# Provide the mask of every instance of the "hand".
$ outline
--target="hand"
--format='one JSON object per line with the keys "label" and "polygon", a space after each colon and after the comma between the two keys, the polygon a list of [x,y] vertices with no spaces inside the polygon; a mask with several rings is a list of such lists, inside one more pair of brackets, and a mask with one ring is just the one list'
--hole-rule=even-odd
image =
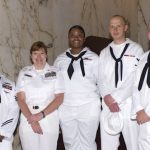
{"label": "hand", "polygon": [[112,103],[109,107],[109,108],[111,112],[119,112],[120,110],[119,105],[118,107],[118,103],[114,102],[116,103]]}
{"label": "hand", "polygon": [[147,122],[150,121],[150,117],[148,116],[144,110],[145,109],[138,111],[137,114],[136,119],[138,124],[142,124]]}
{"label": "hand", "polygon": [[4,138],[4,136],[0,135],[0,142],[2,142]]}
{"label": "hand", "polygon": [[38,122],[34,122],[31,124],[32,130],[33,128],[34,133],[40,134],[44,134],[43,133],[42,129],[39,123]]}
{"label": "hand", "polygon": [[43,120],[43,116],[41,112],[40,112],[36,114],[34,114],[32,115],[27,118],[28,123],[31,124],[34,122],[37,122],[41,120],[42,118]]}
{"label": "hand", "polygon": [[105,96],[104,99],[105,104],[108,106],[111,112],[119,112],[120,110],[120,109],[117,102],[115,102],[115,101],[110,94],[109,94]]}

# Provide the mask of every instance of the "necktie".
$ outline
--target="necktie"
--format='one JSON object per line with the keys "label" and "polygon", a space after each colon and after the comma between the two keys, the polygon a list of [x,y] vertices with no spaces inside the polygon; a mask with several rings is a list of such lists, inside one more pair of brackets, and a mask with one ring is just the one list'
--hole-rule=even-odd
{"label": "necktie", "polygon": [[120,57],[118,58],[116,58],[113,52],[113,50],[111,46],[110,47],[110,53],[113,58],[116,62],[115,63],[115,85],[117,88],[118,79],[118,75],[119,77],[118,72],[118,65],[120,61],[120,76],[122,81],[123,66],[122,60],[121,60],[123,56],[129,45],[129,43],[127,43],[124,48],[123,52],[122,52]]}
{"label": "necktie", "polygon": [[142,88],[142,87],[144,80],[147,70],[148,70],[147,79],[147,84],[150,89],[150,52],[147,58],[147,62],[144,67],[141,75],[138,87],[139,92],[141,90]]}
{"label": "necktie", "polygon": [[71,57],[71,62],[70,63],[67,71],[68,73],[68,75],[70,79],[71,80],[74,70],[73,66],[73,62],[81,58],[80,62],[81,72],[82,70],[82,75],[85,76],[84,63],[82,57],[86,52],[87,51],[85,51],[81,52],[77,57],[72,56],[69,52],[66,52],[66,54],[70,59]]}

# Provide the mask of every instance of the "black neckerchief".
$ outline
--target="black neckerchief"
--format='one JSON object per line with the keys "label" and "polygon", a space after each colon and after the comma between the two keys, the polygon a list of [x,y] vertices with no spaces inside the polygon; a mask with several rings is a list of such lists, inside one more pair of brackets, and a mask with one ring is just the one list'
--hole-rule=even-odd
{"label": "black neckerchief", "polygon": [[139,92],[142,88],[142,87],[146,73],[148,70],[147,79],[147,84],[150,89],[150,52],[147,58],[147,62],[144,67],[142,72],[141,75],[138,87]]}
{"label": "black neckerchief", "polygon": [[84,75],[85,77],[84,63],[82,57],[86,52],[87,51],[85,51],[81,52],[77,57],[72,56],[69,52],[66,52],[66,54],[70,59],[71,57],[71,61],[68,68],[67,73],[68,71],[68,75],[70,79],[71,80],[74,70],[73,66],[73,62],[79,60],[77,59],[82,59],[80,61],[80,65],[83,77]]}
{"label": "black neckerchief", "polygon": [[115,61],[115,85],[117,88],[118,78],[119,78],[118,75],[118,67],[119,61],[121,66],[120,69],[120,73],[121,79],[122,81],[123,67],[122,58],[127,49],[129,45],[129,43],[127,43],[124,48],[123,52],[122,52],[120,57],[118,58],[116,58],[113,52],[113,50],[111,46],[110,47],[110,53],[113,58]]}

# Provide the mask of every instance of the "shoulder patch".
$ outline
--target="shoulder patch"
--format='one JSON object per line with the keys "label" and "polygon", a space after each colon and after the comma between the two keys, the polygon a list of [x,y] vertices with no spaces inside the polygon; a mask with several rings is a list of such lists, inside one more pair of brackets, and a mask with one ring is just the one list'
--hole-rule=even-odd
{"label": "shoulder patch", "polygon": [[6,82],[5,81],[2,85],[3,88],[10,90],[12,90],[12,85],[10,83]]}

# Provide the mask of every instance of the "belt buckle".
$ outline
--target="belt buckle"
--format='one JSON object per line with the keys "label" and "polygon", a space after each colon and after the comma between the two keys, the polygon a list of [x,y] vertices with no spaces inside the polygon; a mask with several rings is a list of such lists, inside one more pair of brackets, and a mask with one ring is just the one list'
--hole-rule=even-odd
{"label": "belt buckle", "polygon": [[33,109],[39,109],[39,106],[33,106]]}

